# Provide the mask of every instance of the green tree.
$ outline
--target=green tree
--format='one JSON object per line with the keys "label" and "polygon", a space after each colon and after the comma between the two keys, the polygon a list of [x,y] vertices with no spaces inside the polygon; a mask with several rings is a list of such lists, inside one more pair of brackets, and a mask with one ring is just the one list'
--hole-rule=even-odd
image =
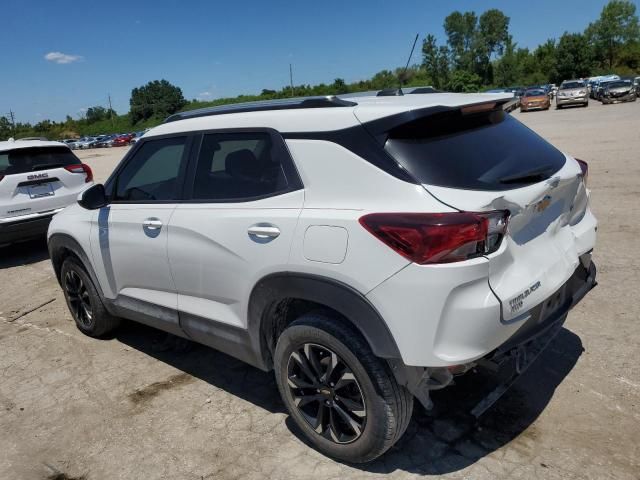
{"label": "green tree", "polygon": [[130,116],[133,124],[152,118],[156,118],[160,119],[177,112],[187,104],[180,88],[163,79],[152,81],[141,87],[133,88],[130,101]]}
{"label": "green tree", "polygon": [[8,118],[4,116],[0,116],[0,140],[5,140],[12,136],[12,125]]}
{"label": "green tree", "polygon": [[493,83],[493,66],[490,61],[494,55],[503,55],[505,44],[509,37],[508,28],[510,19],[504,13],[497,9],[491,9],[486,11],[480,16],[475,45],[474,54],[476,61],[475,72],[481,76],[485,84],[489,84]]}
{"label": "green tree", "polygon": [[448,91],[455,92],[477,92],[480,90],[482,83],[481,77],[474,73],[464,70],[456,70],[451,73],[451,75],[446,87]]}
{"label": "green tree", "polygon": [[331,86],[331,90],[332,89],[334,94],[341,94],[348,93],[349,90],[344,79],[340,78],[336,78]]}
{"label": "green tree", "polygon": [[540,80],[532,83],[543,83],[552,82],[557,83],[562,80],[562,75],[559,75],[557,69],[557,47],[554,39],[550,39],[538,46],[533,53],[533,58],[535,65],[535,72]]}
{"label": "green tree", "polygon": [[374,90],[378,90],[386,88],[398,87],[399,81],[398,77],[394,73],[389,70],[382,70],[373,76],[369,83],[369,88]]}
{"label": "green tree", "polygon": [[598,20],[590,24],[586,32],[587,36],[595,49],[595,53],[602,66],[606,66],[610,69],[614,67],[624,45],[630,42],[640,42],[640,26],[635,5],[629,0],[611,0],[604,7]]}
{"label": "green tree", "polygon": [[516,48],[517,44],[513,40],[510,34],[505,42],[504,52],[501,58],[496,63],[494,70],[494,82],[500,86],[511,86],[517,83],[521,76],[520,66]]}
{"label": "green tree", "polygon": [[475,58],[474,49],[476,45],[478,29],[478,20],[475,12],[464,12],[454,11],[444,19],[444,29],[447,36],[447,41],[452,58],[453,65],[457,69],[463,69],[472,70]]}
{"label": "green tree", "polygon": [[117,113],[112,109],[107,109],[101,106],[95,106],[87,109],[85,116],[87,123],[91,124],[117,116]]}
{"label": "green tree", "polygon": [[558,83],[566,79],[589,77],[593,68],[593,54],[588,41],[585,35],[578,33],[569,33],[565,32],[561,37],[558,43],[555,54],[557,74],[554,80]]}
{"label": "green tree", "polygon": [[436,39],[434,35],[428,34],[422,44],[423,66],[434,87],[437,88],[444,88],[448,81],[449,77],[449,51],[447,47],[443,46],[438,47]]}

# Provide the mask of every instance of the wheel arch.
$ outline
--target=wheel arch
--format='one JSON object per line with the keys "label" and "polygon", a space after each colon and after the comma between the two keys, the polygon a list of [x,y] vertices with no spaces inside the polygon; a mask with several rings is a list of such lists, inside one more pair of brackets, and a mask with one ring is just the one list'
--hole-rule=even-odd
{"label": "wheel arch", "polygon": [[247,319],[249,332],[253,338],[254,348],[259,351],[266,370],[272,367],[272,355],[279,335],[287,325],[304,313],[314,310],[329,310],[339,314],[340,320],[349,324],[363,336],[376,356],[387,359],[401,359],[400,352],[387,325],[375,307],[359,292],[343,282],[318,275],[288,272],[267,275],[254,286],[249,299]]}
{"label": "wheel arch", "polygon": [[82,264],[90,277],[101,298],[104,298],[103,292],[88,256],[83,248],[78,241],[68,234],[61,233],[57,233],[50,236],[48,240],[48,248],[50,257],[57,280],[61,284],[61,271],[62,265],[65,259],[70,256],[76,257]]}

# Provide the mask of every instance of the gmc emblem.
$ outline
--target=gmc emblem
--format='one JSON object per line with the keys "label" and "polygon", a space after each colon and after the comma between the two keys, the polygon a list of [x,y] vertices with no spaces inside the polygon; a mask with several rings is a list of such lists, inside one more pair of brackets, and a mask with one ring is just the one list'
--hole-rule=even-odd
{"label": "gmc emblem", "polygon": [[48,178],[48,173],[41,173],[37,174],[29,175],[27,177],[28,180],[36,180],[44,178]]}

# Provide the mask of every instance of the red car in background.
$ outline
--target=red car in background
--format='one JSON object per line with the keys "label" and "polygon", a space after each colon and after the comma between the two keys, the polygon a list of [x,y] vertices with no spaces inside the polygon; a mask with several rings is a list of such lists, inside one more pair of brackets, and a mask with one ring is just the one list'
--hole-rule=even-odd
{"label": "red car in background", "polygon": [[131,140],[134,136],[131,134],[126,134],[116,137],[113,141],[113,146],[115,147],[120,146],[124,146],[129,145]]}

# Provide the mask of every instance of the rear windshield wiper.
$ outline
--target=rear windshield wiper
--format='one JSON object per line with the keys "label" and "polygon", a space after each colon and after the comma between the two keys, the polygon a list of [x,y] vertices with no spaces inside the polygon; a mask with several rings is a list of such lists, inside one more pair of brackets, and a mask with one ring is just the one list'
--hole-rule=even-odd
{"label": "rear windshield wiper", "polygon": [[525,172],[499,177],[498,182],[502,184],[523,183],[531,183],[544,180],[549,177],[554,167],[550,165],[536,168]]}

